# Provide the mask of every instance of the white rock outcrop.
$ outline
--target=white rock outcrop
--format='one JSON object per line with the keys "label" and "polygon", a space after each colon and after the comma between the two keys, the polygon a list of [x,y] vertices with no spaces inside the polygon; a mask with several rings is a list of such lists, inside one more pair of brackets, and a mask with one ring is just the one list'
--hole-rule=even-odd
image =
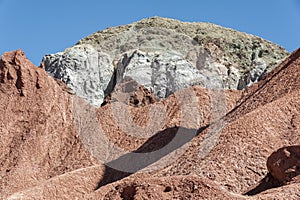
{"label": "white rock outcrop", "polygon": [[105,92],[110,86],[111,79],[113,78],[114,68],[112,64],[112,60],[109,55],[102,52],[97,51],[90,45],[77,45],[73,47],[68,49],[63,52],[58,53],[44,56],[43,61],[45,66],[45,70],[52,76],[65,82],[70,88],[73,91],[79,96],[83,98],[89,102],[93,105],[99,107],[102,103],[105,96]]}
{"label": "white rock outcrop", "polygon": [[221,74],[217,65],[222,66],[217,63],[210,63],[216,65],[212,67],[205,67],[202,69],[198,69],[191,63],[187,60],[183,58],[181,54],[176,52],[168,51],[145,52],[137,50],[130,55],[124,54],[117,67],[117,75],[116,79],[117,83],[122,81],[127,77],[129,77],[153,92],[154,95],[159,98],[165,98],[176,91],[194,85],[200,85],[209,88],[223,88],[222,81],[225,74]]}
{"label": "white rock outcrop", "polygon": [[207,23],[188,23],[164,18],[154,17],[128,25],[110,28],[95,33],[81,40],[74,46],[60,53],[47,55],[42,59],[46,70],[49,74],[63,81],[78,95],[97,107],[101,105],[105,96],[112,92],[116,84],[128,77],[140,84],[153,91],[154,95],[159,98],[164,98],[178,90],[193,85],[199,85],[209,88],[236,89],[243,89],[260,80],[289,54],[286,50],[270,42],[255,36]]}

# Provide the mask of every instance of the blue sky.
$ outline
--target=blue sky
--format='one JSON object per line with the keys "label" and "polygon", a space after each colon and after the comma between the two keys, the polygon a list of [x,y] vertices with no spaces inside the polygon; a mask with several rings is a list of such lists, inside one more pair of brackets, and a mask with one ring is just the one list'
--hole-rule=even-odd
{"label": "blue sky", "polygon": [[108,27],[131,23],[147,17],[157,16],[173,18],[185,21],[196,21],[209,22],[256,35],[264,38],[280,45],[290,51],[300,47],[300,0],[220,0],[184,0],[180,1],[172,0],[107,0],[103,1],[99,0],[53,0],[49,1],[41,0],[0,0],[0,54],[6,51],[11,51],[17,49],[22,49],[33,63],[38,65],[44,54],[55,53],[73,45],[80,39],[98,30],[104,29]]}

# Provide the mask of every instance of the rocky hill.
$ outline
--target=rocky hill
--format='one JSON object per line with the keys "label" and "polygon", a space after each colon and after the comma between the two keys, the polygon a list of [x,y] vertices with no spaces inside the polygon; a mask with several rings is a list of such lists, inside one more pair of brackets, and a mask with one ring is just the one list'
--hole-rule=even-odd
{"label": "rocky hill", "polygon": [[151,18],[129,25],[112,28],[92,34],[64,52],[45,56],[40,67],[33,66],[21,50],[5,53],[0,59],[0,139],[0,199],[209,199],[300,199],[300,173],[300,48],[290,55],[281,47],[254,36],[206,23],[185,23],[169,19]]}
{"label": "rocky hill", "polygon": [[46,71],[55,77],[64,81],[77,94],[96,106],[100,106],[106,96],[114,90],[114,86],[126,77],[130,77],[153,92],[156,97],[164,98],[178,90],[189,86],[196,85],[213,88],[242,89],[261,79],[285,58],[289,54],[284,49],[272,43],[258,37],[208,23],[188,23],[165,18],[153,17],[133,24],[111,28],[97,32],[81,40],[74,46],[56,54],[46,55],[43,60]]}

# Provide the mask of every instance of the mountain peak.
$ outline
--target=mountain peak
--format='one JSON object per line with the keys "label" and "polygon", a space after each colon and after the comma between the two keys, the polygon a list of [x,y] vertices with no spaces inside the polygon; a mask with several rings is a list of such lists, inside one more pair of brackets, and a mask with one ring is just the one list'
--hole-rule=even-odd
{"label": "mountain peak", "polygon": [[[106,96],[113,91],[115,83],[113,80],[120,80],[129,76],[148,89],[153,91],[158,98],[164,98],[178,90],[191,85],[199,85],[205,87],[217,87],[227,89],[243,89],[261,79],[289,54],[287,51],[275,44],[255,36],[208,23],[188,22],[158,17],[152,17],[127,25],[109,28],[92,34],[80,40],[75,46],[71,47],[60,53],[45,56],[43,60],[46,69],[51,75],[64,81],[77,94],[96,106],[100,106]],[[155,87],[153,80],[157,79],[155,73],[166,75],[169,70],[173,79],[157,82]],[[82,75],[80,70],[90,69],[90,75]],[[80,83],[76,82],[79,76],[88,78]],[[94,74],[100,74],[101,79],[90,76]],[[103,81],[102,88],[98,87],[100,79]],[[134,67],[138,63],[142,63],[138,68]],[[135,76],[144,77],[143,81]],[[170,63],[168,67],[162,63]],[[184,75],[178,75],[180,70]],[[157,68],[153,67],[157,61]],[[137,49],[141,54],[136,54]],[[173,70],[176,65],[178,70]],[[73,71],[77,65],[77,70]],[[94,86],[89,87],[90,83]],[[174,82],[170,80],[179,80]]]}

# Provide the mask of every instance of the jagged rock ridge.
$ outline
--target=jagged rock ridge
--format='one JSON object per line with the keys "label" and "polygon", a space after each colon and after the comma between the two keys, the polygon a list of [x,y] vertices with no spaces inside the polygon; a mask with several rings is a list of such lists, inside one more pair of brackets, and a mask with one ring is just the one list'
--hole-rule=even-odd
{"label": "jagged rock ridge", "polygon": [[210,88],[242,89],[263,78],[267,72],[271,71],[278,63],[289,54],[284,49],[270,42],[254,36],[208,23],[190,23],[169,19],[154,17],[128,25],[111,28],[97,32],[79,41],[76,45],[56,54],[46,55],[43,59],[46,71],[54,77],[62,80],[78,95],[82,97],[95,106],[100,106],[106,96],[114,90],[114,86],[126,77],[130,77],[153,92],[156,97],[164,98],[178,90],[194,85],[198,85]]}

